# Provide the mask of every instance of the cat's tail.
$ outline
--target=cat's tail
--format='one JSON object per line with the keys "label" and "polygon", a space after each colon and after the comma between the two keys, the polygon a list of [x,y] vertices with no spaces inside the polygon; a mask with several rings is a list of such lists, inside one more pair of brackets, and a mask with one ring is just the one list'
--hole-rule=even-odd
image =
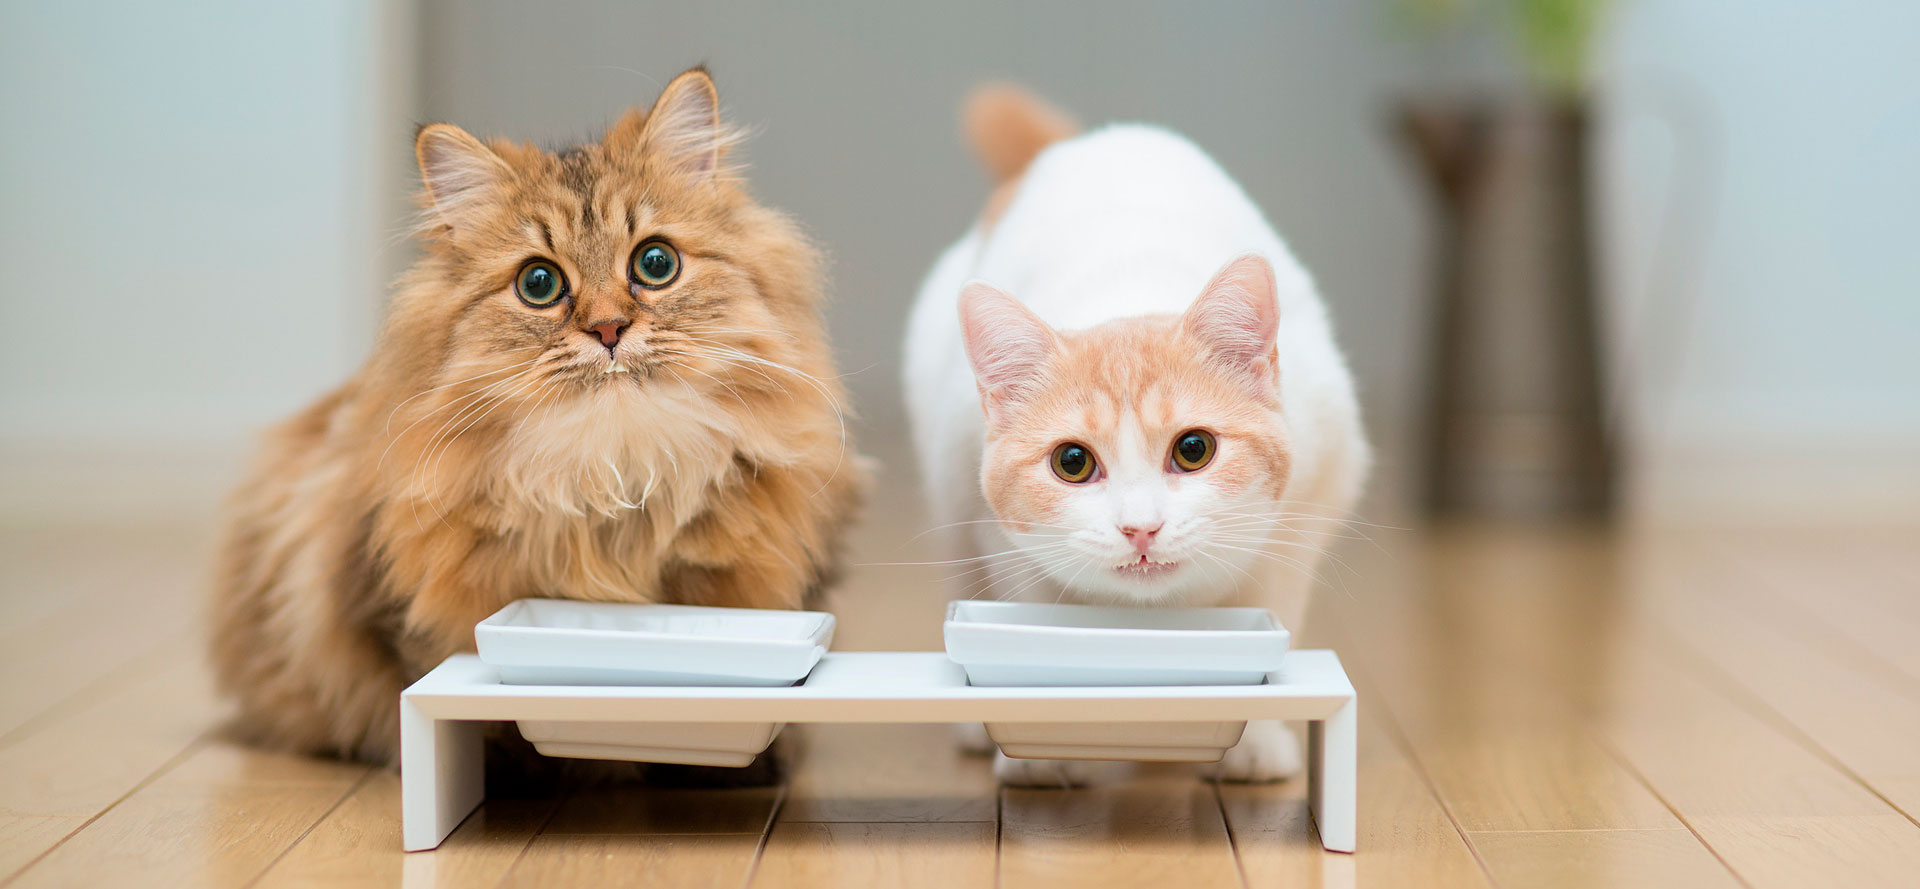
{"label": "cat's tail", "polygon": [[973,150],[998,185],[1003,185],[1017,179],[1037,155],[1051,144],[1076,134],[1080,127],[1072,118],[1019,86],[1007,83],[995,83],[978,86],[967,98],[962,111],[963,129]]}

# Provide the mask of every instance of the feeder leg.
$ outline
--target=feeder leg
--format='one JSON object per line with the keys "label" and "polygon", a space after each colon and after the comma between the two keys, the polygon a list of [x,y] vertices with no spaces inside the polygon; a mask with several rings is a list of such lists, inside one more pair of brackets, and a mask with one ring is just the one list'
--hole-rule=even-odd
{"label": "feeder leg", "polygon": [[407,852],[435,849],[480,803],[484,794],[483,732],[485,723],[434,719],[421,712],[417,706],[403,696],[400,703],[403,846]]}
{"label": "feeder leg", "polygon": [[1357,825],[1357,699],[1349,699],[1338,711],[1324,720],[1311,722],[1309,726],[1309,796],[1311,813],[1326,850],[1350,853],[1355,850]]}

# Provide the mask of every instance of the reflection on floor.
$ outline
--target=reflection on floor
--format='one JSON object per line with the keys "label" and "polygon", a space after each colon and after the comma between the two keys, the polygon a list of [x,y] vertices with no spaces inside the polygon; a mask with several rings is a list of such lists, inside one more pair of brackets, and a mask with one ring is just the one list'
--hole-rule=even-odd
{"label": "reflection on floor", "polygon": [[[1169,767],[1115,787],[1074,791],[997,789],[985,762],[956,754],[944,727],[822,727],[796,733],[802,749],[785,787],[726,791],[556,790],[546,797],[490,801],[436,853],[399,853],[398,779],[386,771],[258,753],[221,742],[200,658],[196,617],[208,536],[200,528],[69,528],[8,531],[0,547],[0,871],[18,885],[393,885],[561,887],[641,880],[648,886],[1272,886],[1910,886],[1920,866],[1920,535],[1910,528],[1604,531],[1575,528],[1451,526],[1424,532],[1372,529],[1331,568],[1303,644],[1338,648],[1363,695],[1361,853],[1349,857],[1321,852],[1296,782],[1270,787],[1211,786]],[[871,520],[850,583],[835,599],[845,648],[938,648],[942,567],[878,564],[931,558],[884,516]]]}

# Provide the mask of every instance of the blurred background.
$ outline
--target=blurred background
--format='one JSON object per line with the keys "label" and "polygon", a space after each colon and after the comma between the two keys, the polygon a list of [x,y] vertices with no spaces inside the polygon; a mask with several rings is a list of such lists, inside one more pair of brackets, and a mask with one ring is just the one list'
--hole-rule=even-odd
{"label": "blurred background", "polygon": [[[511,867],[519,885],[608,882],[754,861],[757,887],[791,873],[846,887],[910,866],[959,882],[1000,868],[1004,886],[1127,883],[1435,886],[1912,886],[1920,857],[1920,286],[1920,2],[1897,0],[1270,0],[1262,2],[656,3],[648,0],[0,3],[0,450],[0,883],[11,885],[490,885],[478,872]],[[228,706],[209,688],[202,616],[217,508],[264,428],[341,382],[368,357],[395,277],[410,263],[414,128],[431,120],[556,148],[591,138],[690,64],[713,70],[727,114],[755,132],[744,153],[756,193],[799,218],[831,260],[829,327],[858,411],[859,444],[883,466],[831,608],[838,649],[939,649],[946,576],[925,536],[897,383],[903,322],[924,270],[979,212],[988,185],[959,141],[956,106],[982,80],[1017,80],[1086,121],[1151,120],[1187,133],[1243,185],[1317,277],[1358,380],[1380,469],[1296,644],[1337,649],[1362,694],[1362,855],[1322,857],[1297,781],[1260,789],[1138,782],[1119,797],[1000,790],[984,762],[954,754],[943,726],[848,726],[824,732],[737,841],[667,855],[598,803],[567,830],[513,833],[562,809],[495,807],[439,855],[401,858],[395,773],[241,749],[216,732]]]}
{"label": "blurred background", "polygon": [[[891,491],[909,490],[897,375],[900,329],[920,275],[977,212],[986,185],[956,136],[955,105],[980,80],[1016,79],[1089,122],[1146,119],[1189,134],[1244,185],[1319,279],[1358,377],[1382,469],[1363,516],[1403,524],[1447,505],[1434,479],[1565,458],[1607,488],[1598,509],[1534,497],[1452,497],[1461,509],[1616,515],[1635,521],[1858,521],[1920,514],[1920,181],[1920,6],[1911,3],[1664,0],[1535,3],[1518,19],[1469,0],[1178,4],[699,4],[344,1],[324,4],[6,4],[0,60],[0,251],[13,271],[0,342],[0,506],[10,527],[73,520],[205,522],[259,429],[343,379],[367,356],[391,279],[406,263],[413,126],[431,120],[551,146],[587,139],[689,64],[710,64],[730,115],[756,132],[745,153],[758,194],[799,217],[832,258],[831,331],[861,416],[862,446],[883,460]],[[1572,108],[1573,126],[1541,124],[1528,107]],[[1480,186],[1447,179],[1449,158],[1483,172]],[[1515,393],[1512,380],[1554,382]]]}

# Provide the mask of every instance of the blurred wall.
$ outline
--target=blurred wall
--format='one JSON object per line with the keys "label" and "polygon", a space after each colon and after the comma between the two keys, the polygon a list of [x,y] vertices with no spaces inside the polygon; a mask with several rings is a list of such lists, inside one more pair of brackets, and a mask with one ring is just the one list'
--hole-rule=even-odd
{"label": "blurred wall", "polygon": [[[1369,420],[1382,440],[1397,442],[1415,382],[1420,208],[1387,129],[1387,104],[1409,48],[1391,38],[1379,4],[1306,2],[1187,5],[1158,3],[1038,4],[1005,0],[937,5],[837,1],[797,4],[514,3],[426,0],[422,17],[425,111],[433,119],[553,146],[591,137],[628,105],[650,103],[665,80],[694,63],[709,62],[730,115],[757,131],[746,149],[750,178],[761,198],[798,216],[832,258],[831,332],[866,425],[865,442],[901,480],[912,476],[901,442],[898,350],[908,305],[935,254],[967,228],[986,195],[985,181],[957,138],[956,107],[970,86],[996,77],[1022,81],[1089,123],[1133,118],[1169,124],[1195,139],[1244,185],[1320,280],[1361,380]],[[1406,465],[1389,453],[1387,473]]]}
{"label": "blurred wall", "polygon": [[[0,4],[0,255],[11,275],[0,333],[0,518],[153,516],[202,513],[233,475],[253,433],[342,379],[363,359],[406,245],[395,243],[413,186],[411,125],[431,118],[552,145],[585,139],[690,63],[711,63],[732,116],[758,130],[746,151],[758,192],[803,220],[830,256],[836,300],[829,319],[873,449],[906,479],[896,380],[903,315],[927,263],[976,213],[986,187],[956,138],[954,107],[969,86],[990,77],[1023,80],[1091,123],[1125,117],[1163,122],[1190,134],[1244,184],[1320,279],[1359,377],[1370,426],[1385,451],[1372,519],[1393,521],[1426,371],[1425,199],[1387,124],[1393,98],[1412,88],[1499,89],[1512,81],[1498,33],[1410,42],[1379,2],[1022,4],[1005,0],[921,7],[843,0],[801,5],[407,0],[265,5],[216,0],[163,7],[112,0],[99,5]],[[1618,414],[1628,432],[1632,502],[1644,513],[1805,518],[1920,513],[1920,311],[1920,58],[1920,5],[1886,0],[1810,5],[1771,0],[1733,7],[1707,0],[1621,0],[1600,55],[1602,248]]]}
{"label": "blurred wall", "polygon": [[318,4],[6,3],[0,30],[0,244],[7,318],[0,332],[0,485],[6,513],[112,515],[197,512],[216,497],[253,431],[336,383],[359,361],[371,339],[393,253],[385,245],[399,218],[411,102],[411,7],[370,0]]}
{"label": "blurred wall", "polygon": [[1920,152],[1920,3],[1865,0],[1809,4],[1788,0],[1756,0],[1733,8],[1713,0],[1620,3],[1611,37],[1601,52],[1603,247],[1615,305],[1615,368],[1633,453],[1629,496],[1646,513],[1798,519],[1920,517]]}

